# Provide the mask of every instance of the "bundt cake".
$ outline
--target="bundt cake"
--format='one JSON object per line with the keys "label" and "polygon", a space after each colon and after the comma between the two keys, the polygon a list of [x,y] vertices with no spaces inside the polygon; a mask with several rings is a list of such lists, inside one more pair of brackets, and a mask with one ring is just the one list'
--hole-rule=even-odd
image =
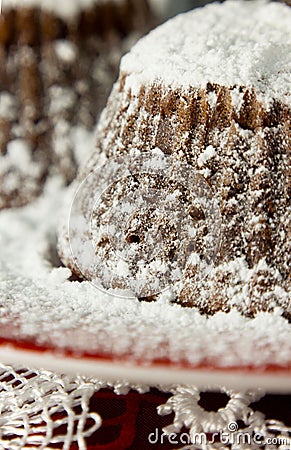
{"label": "bundt cake", "polygon": [[250,1],[230,0],[223,3],[215,3],[174,18],[139,41],[122,60],[119,79],[114,87],[97,129],[97,148],[79,175],[79,187],[71,211],[69,230],[59,236],[59,253],[63,262],[79,277],[86,278],[118,295],[129,291],[138,298],[158,299],[160,292],[168,287],[172,300],[186,306],[195,307],[202,313],[212,314],[237,308],[242,314],[252,317],[258,312],[281,308],[285,317],[290,317],[290,267],[291,259],[290,196],[291,192],[290,147],[290,30],[291,12],[286,4],[261,0]]}
{"label": "bundt cake", "polygon": [[4,0],[2,7],[2,13],[0,17],[0,208],[19,206],[25,204],[40,192],[44,181],[50,173],[59,172],[68,183],[74,178],[77,165],[75,141],[84,139],[88,130],[92,130],[115,80],[120,57],[125,50],[129,37],[148,29],[151,19],[150,11],[145,0],[43,0]]}

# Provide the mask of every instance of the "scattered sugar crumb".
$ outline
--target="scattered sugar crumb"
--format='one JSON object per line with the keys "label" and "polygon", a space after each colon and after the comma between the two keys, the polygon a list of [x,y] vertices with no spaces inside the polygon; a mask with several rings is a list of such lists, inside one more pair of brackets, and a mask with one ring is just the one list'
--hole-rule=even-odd
{"label": "scattered sugar crumb", "polygon": [[214,147],[212,145],[208,145],[210,146],[207,146],[203,153],[200,154],[198,158],[198,166],[201,167],[210,159],[215,156],[216,152]]}
{"label": "scattered sugar crumb", "polygon": [[65,62],[70,63],[74,62],[77,56],[77,49],[75,45],[71,42],[66,40],[58,40],[55,44],[55,50],[58,57]]}

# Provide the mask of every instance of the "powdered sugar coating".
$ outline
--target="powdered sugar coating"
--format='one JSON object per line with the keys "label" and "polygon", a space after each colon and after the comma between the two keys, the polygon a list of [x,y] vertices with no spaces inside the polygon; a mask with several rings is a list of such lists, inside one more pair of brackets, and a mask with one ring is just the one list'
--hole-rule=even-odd
{"label": "powdered sugar coating", "polygon": [[[197,261],[187,260],[181,284],[174,287],[177,293],[176,300],[185,305],[197,307],[208,316],[220,310],[227,312],[234,308],[247,315],[253,315],[260,311],[271,311],[277,307],[282,307],[286,316],[290,317],[290,243],[288,237],[290,226],[290,199],[288,192],[290,165],[288,122],[289,112],[274,100],[273,109],[266,113],[251,90],[241,89],[243,101],[240,111],[236,113],[231,102],[231,90],[221,86],[212,86],[211,92],[217,96],[217,103],[208,102],[208,92],[193,88],[188,92],[157,85],[143,86],[138,95],[126,90],[123,75],[115,86],[97,128],[97,146],[79,178],[79,183],[95,170],[110,182],[110,172],[106,172],[106,162],[100,171],[102,157],[112,162],[121,157],[125,165],[131,152],[149,153],[153,157],[157,149],[189,164],[189,171],[193,170],[206,179],[212,190],[214,199],[220,206],[222,218],[222,245],[216,265],[206,278],[196,284]],[[83,273],[91,282],[98,277],[98,272],[88,267],[86,272],[77,270],[74,257],[79,261],[87,256],[82,244],[71,253],[67,231],[60,235],[59,248],[62,261],[80,277]],[[111,244],[106,227],[93,230],[94,248],[98,256],[106,255],[108,262],[113,261],[115,247]],[[197,234],[194,240],[198,255],[203,255],[205,250],[205,217],[196,205],[193,212],[193,220],[197,226]],[[92,211],[89,206],[99,180],[96,185],[85,191],[78,213],[84,220],[89,219]],[[106,220],[106,213],[114,204],[119,191],[117,188],[104,204],[102,219]],[[142,236],[149,222],[145,219],[135,228],[135,234]],[[169,195],[174,190],[173,184],[166,181],[163,187]],[[192,204],[188,194],[182,200],[186,211]],[[77,222],[71,231],[80,237],[80,228]],[[169,232],[162,246],[166,253]],[[113,287],[118,290],[126,286],[115,283]],[[122,192],[121,199],[128,196],[129,191]],[[162,222],[167,226],[168,218],[165,214]],[[175,234],[169,240],[175,242]],[[139,186],[144,187],[144,180]]]}
{"label": "powdered sugar coating", "polygon": [[[105,1],[101,0],[92,1],[74,0],[61,2],[51,1],[11,1],[3,2],[3,9],[1,19],[0,45],[3,50],[0,54],[1,76],[0,101],[0,209],[20,206],[32,200],[41,192],[44,181],[53,173],[61,173],[65,183],[70,183],[75,176],[77,167],[75,145],[75,134],[85,134],[94,128],[118,72],[118,67],[121,55],[134,43],[140,33],[148,29],[152,17],[145,0],[135,1],[134,5],[128,0]],[[32,168],[23,167],[23,158],[13,158],[15,145],[19,147],[19,140],[21,140],[26,162],[30,159]]]}
{"label": "powdered sugar coating", "polygon": [[[1,86],[0,99],[1,144],[0,161],[0,209],[22,205],[34,198],[41,190],[45,178],[53,172],[62,174],[65,184],[74,178],[78,164],[76,160],[78,140],[75,135],[86,135],[94,129],[96,120],[109,92],[116,73],[118,61],[126,44],[121,40],[115,45],[110,46],[96,38],[92,38],[90,45],[85,42],[77,46],[69,40],[61,39],[48,43],[38,50],[20,46],[8,52],[4,69],[6,78],[12,82],[6,86]],[[22,89],[26,74],[33,67],[36,73],[30,74],[29,86],[24,93]],[[43,90],[35,95],[34,91],[41,83]],[[37,65],[36,60],[41,58],[41,64]],[[23,58],[27,58],[27,63],[23,63]],[[95,48],[91,49],[93,39]],[[75,63],[79,60],[79,68]],[[91,70],[89,75],[89,65]]]}
{"label": "powdered sugar coating", "polygon": [[[264,0],[255,0],[248,2],[241,0],[230,0],[223,4],[215,3],[189,13],[183,14],[162,25],[140,41],[122,61],[121,72],[126,75],[126,87],[136,93],[142,85],[157,83],[176,88],[200,87],[205,88],[208,83],[216,83],[227,87],[238,86],[253,87],[262,97],[262,101],[266,104],[274,98],[290,104],[290,95],[287,87],[290,82],[291,63],[290,59],[291,47],[290,41],[291,35],[290,23],[291,19],[291,10],[285,5]],[[235,99],[239,107],[240,96]]]}
{"label": "powdered sugar coating", "polygon": [[[234,308],[250,316],[282,306],[286,317],[290,317],[290,243],[288,237],[290,226],[290,197],[288,189],[290,177],[290,138],[289,127],[290,111],[281,94],[288,89],[285,77],[290,67],[289,62],[283,67],[287,55],[273,67],[269,61],[261,57],[261,49],[273,52],[285,45],[284,18],[280,29],[270,23],[264,32],[270,17],[274,18],[285,10],[285,6],[258,0],[251,3],[231,1],[180,16],[141,40],[122,61],[119,81],[115,86],[98,125],[96,150],[79,178],[79,183],[100,166],[100,154],[105,155],[111,163],[120,157],[124,165],[132,152],[153,155],[157,149],[174,160],[180,160],[188,164],[188,173],[195,171],[208,181],[213,193],[213,199],[220,206],[221,216],[222,244],[213,267],[208,276],[196,282],[208,240],[205,216],[199,205],[194,205],[190,194],[180,185],[181,176],[177,176],[176,184],[171,180],[156,181],[167,194],[172,194],[175,189],[181,190],[180,200],[185,211],[189,212],[196,227],[196,236],[191,242],[194,246],[196,259],[192,255],[186,260],[180,284],[175,282],[176,300],[186,306],[192,306],[209,315],[219,311],[227,312]],[[93,247],[97,258],[106,257],[106,263],[116,264],[115,244],[112,245],[108,226],[126,222],[126,236],[139,238],[140,247],[146,248],[145,232],[149,229],[150,219],[144,214],[134,213],[129,221],[111,219],[109,211],[131,194],[132,188],[112,190],[103,203],[98,221],[101,226],[92,229]],[[61,237],[59,247],[61,260],[77,275],[93,281],[104,275],[105,269],[96,264],[79,271],[75,260],[88,261],[83,245],[77,245],[72,258],[68,237],[65,232]],[[161,219],[164,230],[162,252],[154,261],[162,267],[162,261],[176,260],[177,242],[190,249],[189,233],[180,239],[167,214],[163,214]],[[75,214],[86,221],[91,215],[90,200],[98,190],[99,181],[104,177],[110,186],[110,171],[107,164],[97,172],[96,183],[86,190]],[[110,274],[102,285],[126,290],[126,281],[116,281]],[[137,176],[138,188],[141,192],[148,183]],[[78,223],[72,227],[72,234],[80,237],[80,228]],[[116,269],[126,279],[124,265]],[[157,247],[161,245],[161,239],[153,232]],[[216,53],[221,53],[221,65],[217,66]],[[257,48],[259,53],[252,58],[251,47]],[[260,58],[258,69],[254,71],[256,58]],[[133,269],[138,274],[139,266],[136,262]],[[176,215],[178,210],[172,202],[172,208]],[[201,32],[195,42],[197,28]],[[137,216],[142,218],[130,225]],[[131,241],[134,250],[138,247]],[[278,90],[278,79],[282,90]]]}
{"label": "powdered sugar coating", "polygon": [[234,310],[228,314],[218,313],[211,317],[203,316],[194,308],[183,308],[178,305],[170,303],[165,295],[156,303],[139,302],[135,299],[119,299],[103,293],[94,288],[89,282],[69,282],[70,270],[52,263],[52,251],[54,244],[57,225],[60,215],[68,216],[61,199],[72,194],[62,187],[58,178],[53,178],[47,186],[46,191],[37,201],[21,209],[0,211],[0,330],[10,320],[16,320],[19,328],[20,336],[32,339],[39,343],[47,342],[60,349],[71,346],[70,330],[78,330],[78,341],[74,343],[75,351],[110,353],[116,356],[130,354],[134,360],[142,357],[145,361],[168,358],[177,362],[185,360],[195,365],[210,360],[221,366],[261,366],[265,364],[277,364],[288,367],[291,359],[291,326],[281,315],[282,311],[278,308],[272,313],[260,313],[253,319],[246,318]]}

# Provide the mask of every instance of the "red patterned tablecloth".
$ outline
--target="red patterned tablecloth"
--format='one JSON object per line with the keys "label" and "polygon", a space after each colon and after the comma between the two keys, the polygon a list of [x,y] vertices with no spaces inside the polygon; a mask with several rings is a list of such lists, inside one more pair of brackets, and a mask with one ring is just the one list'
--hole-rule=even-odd
{"label": "red patterned tablecloth", "polygon": [[[166,402],[170,395],[159,392],[157,389],[153,389],[148,393],[143,394],[133,391],[126,395],[117,395],[108,389],[102,389],[93,396],[90,406],[90,410],[98,412],[101,414],[103,422],[101,428],[96,432],[87,440],[88,450],[150,450],[151,448],[155,450],[165,450],[178,448],[182,445],[170,444],[166,437],[161,438],[162,432],[162,428],[172,423],[174,418],[173,414],[162,417],[157,414],[157,407]],[[285,422],[286,425],[291,425],[291,396],[283,395],[266,395],[258,404],[258,409],[265,413],[267,417]],[[208,409],[218,409],[223,401],[223,394],[214,394],[208,393],[204,398],[204,402],[203,406]],[[77,450],[79,446],[75,445],[71,446],[71,450]],[[155,443],[158,429],[159,442]],[[152,442],[149,442],[149,437]]]}

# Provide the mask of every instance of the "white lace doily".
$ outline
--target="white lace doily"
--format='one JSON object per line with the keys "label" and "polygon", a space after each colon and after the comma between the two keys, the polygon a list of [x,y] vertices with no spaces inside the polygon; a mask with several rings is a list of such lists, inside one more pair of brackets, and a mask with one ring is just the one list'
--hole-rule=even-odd
{"label": "white lace doily", "polygon": [[[126,394],[132,389],[140,393],[149,392],[150,386],[131,385],[125,382],[109,383],[105,381],[80,377],[73,379],[44,370],[31,370],[23,368],[14,368],[0,364],[0,450],[15,450],[27,448],[50,449],[50,445],[57,444],[63,449],[68,450],[73,442],[77,443],[79,449],[86,450],[86,439],[102,426],[102,411],[94,412],[89,410],[89,402],[93,394],[104,388],[110,388],[117,394]],[[262,391],[242,393],[221,389],[229,398],[228,404],[216,412],[208,412],[199,405],[200,392],[194,387],[157,386],[161,391],[173,394],[164,405],[159,406],[157,414],[166,415],[174,412],[175,416],[174,423],[160,431],[172,439],[174,435],[181,448],[195,450],[228,449],[235,450],[258,449],[271,450],[275,449],[290,450],[291,444],[291,428],[276,420],[266,420],[263,414],[252,409],[251,404],[265,395]],[[224,443],[212,443],[214,433],[223,439]],[[243,434],[250,437],[252,446],[247,442],[241,442]],[[182,429],[189,431],[178,436]],[[187,445],[183,446],[187,435]]]}

